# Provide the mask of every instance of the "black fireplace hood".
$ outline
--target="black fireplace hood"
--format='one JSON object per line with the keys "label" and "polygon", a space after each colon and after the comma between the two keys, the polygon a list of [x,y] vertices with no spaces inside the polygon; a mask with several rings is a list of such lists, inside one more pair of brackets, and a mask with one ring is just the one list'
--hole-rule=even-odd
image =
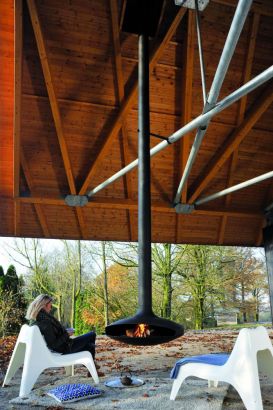
{"label": "black fireplace hood", "polygon": [[[142,17],[139,24],[140,28],[138,50],[139,48],[138,79],[138,152],[139,157],[138,168],[138,301],[139,309],[135,316],[119,320],[105,327],[106,335],[116,340],[126,343],[136,345],[153,345],[168,342],[184,334],[184,327],[170,320],[164,319],[155,315],[152,310],[152,284],[151,261],[151,203],[150,180],[150,124],[149,101],[149,36],[150,25],[149,16],[152,13],[147,12],[147,8],[151,7],[151,3],[146,0],[139,0],[136,2],[127,2],[128,5],[135,4],[141,12]],[[132,336],[136,327],[141,324],[148,325],[149,332],[143,337],[138,337]]]}
{"label": "black fireplace hood", "polygon": [[[158,317],[152,311],[148,314],[140,310],[136,315],[128,318],[122,319],[113,323],[105,328],[107,336],[115,340],[125,343],[135,345],[153,345],[166,343],[183,335],[184,331],[183,326],[182,326],[170,320]],[[127,335],[126,332],[135,329],[138,324],[148,324],[150,331],[150,335],[146,337],[132,337]]]}

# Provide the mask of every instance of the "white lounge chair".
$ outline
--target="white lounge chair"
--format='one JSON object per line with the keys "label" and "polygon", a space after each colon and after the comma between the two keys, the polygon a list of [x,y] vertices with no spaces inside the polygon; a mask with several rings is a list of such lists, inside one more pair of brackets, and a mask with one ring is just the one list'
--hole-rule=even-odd
{"label": "white lounge chair", "polygon": [[233,349],[226,363],[222,365],[218,365],[206,363],[194,363],[188,362],[180,367],[176,378],[173,383],[170,400],[175,400],[180,387],[186,378],[192,376],[208,380],[209,386],[213,383],[216,388],[219,381],[226,382],[232,385],[238,392],[247,410],[263,410],[258,369],[273,380],[273,350],[271,342],[266,329],[261,326],[255,329],[242,329],[239,334]]}
{"label": "white lounge chair", "polygon": [[23,365],[23,369],[19,395],[21,397],[28,395],[40,374],[47,368],[58,367],[65,367],[67,376],[73,374],[73,368],[75,364],[80,364],[85,365],[93,378],[95,383],[99,383],[99,380],[96,368],[91,354],[87,351],[62,355],[62,354],[53,352],[49,350],[38,326],[33,326],[23,325],[18,336],[14,350],[4,379],[3,386],[9,383],[15,374],[19,367]]}

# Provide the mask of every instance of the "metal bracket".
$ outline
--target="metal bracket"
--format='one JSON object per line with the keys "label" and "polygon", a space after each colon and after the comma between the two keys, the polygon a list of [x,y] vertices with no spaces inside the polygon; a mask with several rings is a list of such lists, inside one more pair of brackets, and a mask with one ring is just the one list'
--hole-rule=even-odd
{"label": "metal bracket", "polygon": [[67,195],[65,198],[65,200],[66,204],[73,207],[78,206],[83,207],[81,206],[85,206],[88,202],[88,196],[84,195]]}
{"label": "metal bracket", "polygon": [[175,205],[176,214],[177,213],[189,214],[192,213],[195,209],[195,208],[194,204],[185,204],[179,203]]}
{"label": "metal bracket", "polygon": [[[181,6],[186,8],[195,9],[195,0],[175,0],[175,5]],[[201,11],[203,11],[207,6],[209,2],[209,0],[198,0],[198,9]]]}

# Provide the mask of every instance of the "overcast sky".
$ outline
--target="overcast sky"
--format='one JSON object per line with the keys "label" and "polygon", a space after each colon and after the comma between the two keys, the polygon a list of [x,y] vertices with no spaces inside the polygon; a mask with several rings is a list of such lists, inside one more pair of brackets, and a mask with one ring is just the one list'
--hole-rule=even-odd
{"label": "overcast sky", "polygon": [[[15,238],[4,237],[0,237],[0,264],[3,268],[5,272],[11,263],[16,267],[16,271],[20,274],[23,274],[25,271],[24,267],[14,261],[8,254],[7,250],[9,245],[13,246]],[[41,239],[42,245],[44,250],[49,252],[56,248],[60,248],[62,245],[60,240],[50,239]],[[257,257],[262,258],[264,255],[264,248],[257,248],[256,255],[257,253]],[[18,259],[18,254],[15,254],[15,259]],[[9,251],[12,255],[13,253],[10,248]]]}
{"label": "overcast sky", "polygon": [[[10,264],[13,264],[16,268],[17,273],[21,274],[25,272],[25,268],[18,263],[13,260],[14,259],[9,256],[9,253],[14,255],[15,259],[19,260],[19,255],[12,251],[12,249],[9,249],[9,245],[14,247],[14,242],[15,238],[5,237],[0,237],[0,264],[3,268],[5,273]],[[61,244],[60,240],[48,239],[41,239],[42,244],[43,248],[44,249],[49,252],[53,250],[55,248],[60,248]]]}

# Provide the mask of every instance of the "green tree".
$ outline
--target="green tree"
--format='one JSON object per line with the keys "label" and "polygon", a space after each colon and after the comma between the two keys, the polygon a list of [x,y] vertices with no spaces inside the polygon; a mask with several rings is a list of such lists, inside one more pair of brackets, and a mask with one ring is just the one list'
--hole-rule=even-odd
{"label": "green tree", "polygon": [[10,291],[14,294],[18,294],[19,279],[16,272],[14,265],[10,265],[7,270],[5,277],[4,285],[4,289]]}
{"label": "green tree", "polygon": [[153,275],[158,278],[160,278],[162,287],[161,311],[160,313],[162,317],[170,319],[172,318],[172,305],[173,283],[173,275],[176,274],[182,258],[184,253],[185,247],[164,243],[165,244],[152,244],[152,261]]}
{"label": "green tree", "polygon": [[22,310],[18,306],[18,302],[15,294],[11,291],[1,289],[0,292],[0,336],[3,337],[12,334],[17,333],[22,323]]}
{"label": "green tree", "polygon": [[2,278],[0,292],[1,303],[0,304],[0,322],[1,320],[0,328],[1,326],[0,332],[3,336],[6,334],[11,334],[18,333],[20,327],[24,321],[24,317],[26,308],[26,302],[23,293],[23,287],[24,283],[22,278],[18,278],[14,265],[10,265],[5,275],[0,277]]}
{"label": "green tree", "polygon": [[211,308],[212,303],[221,298],[221,294],[223,287],[222,265],[223,263],[223,253],[220,247],[200,245],[187,245],[185,249],[183,249],[183,257],[180,264],[179,270],[179,274],[182,278],[182,290],[184,297],[188,295],[188,302],[192,305],[193,313],[193,321],[195,329],[202,329],[205,318]]}
{"label": "green tree", "polygon": [[0,289],[3,289],[4,287],[4,279],[5,281],[4,274],[4,270],[2,266],[0,264]]}
{"label": "green tree", "polygon": [[233,272],[233,276],[229,284],[232,291],[232,304],[236,306],[240,311],[242,321],[246,322],[249,320],[258,320],[261,307],[264,303],[264,299],[268,293],[268,284],[265,266],[265,262],[255,256],[254,249],[252,248],[247,248],[235,247],[232,249],[233,255],[233,261],[232,266]]}

